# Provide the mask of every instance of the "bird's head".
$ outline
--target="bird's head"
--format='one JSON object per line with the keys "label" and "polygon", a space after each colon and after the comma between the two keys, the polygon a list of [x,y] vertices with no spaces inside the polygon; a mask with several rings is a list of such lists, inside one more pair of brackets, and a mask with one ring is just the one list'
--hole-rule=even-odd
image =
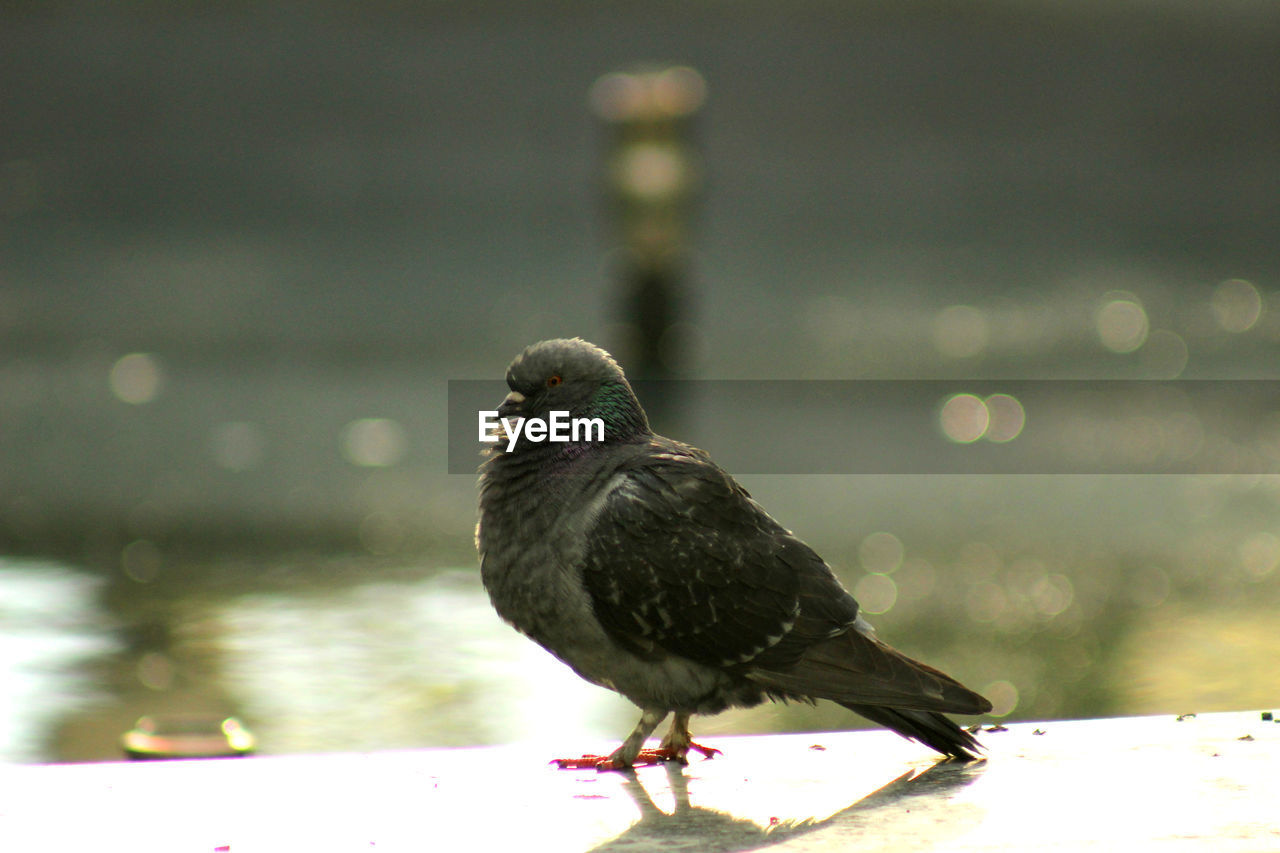
{"label": "bird's head", "polygon": [[605,441],[618,440],[649,432],[647,418],[621,368],[609,353],[597,346],[579,338],[541,341],[528,347],[513,360],[507,369],[506,382],[511,391],[497,410],[502,417],[547,418],[551,412],[567,411],[572,418],[600,418],[604,423]]}

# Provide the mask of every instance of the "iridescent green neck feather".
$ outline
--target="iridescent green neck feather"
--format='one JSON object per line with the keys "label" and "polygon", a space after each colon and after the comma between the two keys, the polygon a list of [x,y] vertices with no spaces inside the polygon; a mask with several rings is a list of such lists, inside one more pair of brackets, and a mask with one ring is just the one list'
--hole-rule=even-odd
{"label": "iridescent green neck feather", "polygon": [[625,439],[651,432],[646,415],[628,384],[624,381],[603,383],[593,396],[588,407],[589,417],[600,417],[604,421],[607,440]]}

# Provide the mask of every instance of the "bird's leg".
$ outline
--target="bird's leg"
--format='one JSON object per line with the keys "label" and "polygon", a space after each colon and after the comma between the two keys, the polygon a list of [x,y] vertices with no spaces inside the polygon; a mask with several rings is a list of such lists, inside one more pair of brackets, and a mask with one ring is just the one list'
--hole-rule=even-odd
{"label": "bird's leg", "polygon": [[[621,746],[608,757],[608,766],[600,769],[617,769],[633,766],[642,754],[648,752],[642,748],[645,741],[666,717],[669,711],[664,710],[644,709],[640,720]],[[655,763],[651,759],[640,763]]]}
{"label": "bird's leg", "polygon": [[[709,759],[721,751],[693,743],[688,728],[690,714],[677,712],[673,718],[669,731],[657,749],[639,749],[631,760],[631,764],[647,765],[668,762],[687,763],[686,755],[690,748],[696,749]],[[638,726],[636,730],[619,751],[610,756],[611,761],[615,760],[619,753],[633,745],[632,740],[642,726]],[[646,732],[645,737],[654,730],[650,727]],[[643,744],[643,738],[636,743]],[[602,769],[614,769],[612,766]]]}
{"label": "bird's leg", "polygon": [[686,713],[675,713],[671,725],[658,750],[653,751],[659,753],[665,753],[668,760],[673,760],[683,763],[687,763],[686,756],[690,748],[695,749],[707,758],[711,758],[722,751],[717,749],[703,746],[692,741],[688,726],[690,715]]}
{"label": "bird's leg", "polygon": [[665,718],[669,712],[664,709],[644,709],[638,723],[619,748],[608,756],[584,755],[580,758],[556,759],[551,761],[561,769],[574,769],[591,767],[601,770],[617,770],[629,768],[639,761],[644,764],[651,764],[664,759],[653,754],[655,751],[642,749],[644,742]]}

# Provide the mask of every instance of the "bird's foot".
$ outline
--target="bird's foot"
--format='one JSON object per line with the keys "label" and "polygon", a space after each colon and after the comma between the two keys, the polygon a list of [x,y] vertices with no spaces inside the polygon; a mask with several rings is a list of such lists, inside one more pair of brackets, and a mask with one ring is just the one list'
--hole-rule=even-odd
{"label": "bird's foot", "polygon": [[655,749],[644,749],[637,755],[636,764],[656,764],[664,762],[676,762],[682,764],[688,764],[687,754],[690,749],[695,750],[703,755],[707,760],[723,752],[719,749],[708,747],[689,741],[679,747],[670,747],[665,744]]}
{"label": "bird's foot", "polygon": [[550,763],[555,765],[560,769],[582,769],[593,768],[599,771],[608,771],[623,770],[636,766],[647,766],[670,762],[687,763],[686,753],[689,748],[700,752],[705,758],[710,759],[723,752],[718,749],[689,742],[686,749],[678,749],[667,747],[640,750],[630,764],[625,763],[615,756],[604,756],[585,754],[577,758],[553,759]]}

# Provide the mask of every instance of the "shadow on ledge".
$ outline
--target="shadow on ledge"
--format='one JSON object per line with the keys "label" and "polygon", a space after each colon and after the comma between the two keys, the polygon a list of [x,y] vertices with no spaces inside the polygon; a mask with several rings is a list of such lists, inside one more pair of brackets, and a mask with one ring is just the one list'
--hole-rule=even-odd
{"label": "shadow on ledge", "polygon": [[[986,768],[986,761],[970,762],[940,761],[923,771],[910,771],[825,819],[785,820],[767,826],[724,812],[695,806],[690,802],[689,781],[681,765],[667,764],[666,769],[676,809],[669,814],[660,809],[633,771],[629,773],[624,788],[637,806],[642,818],[619,836],[592,849],[592,853],[607,851],[743,851],[767,848],[816,831],[831,831],[833,850],[855,841],[875,820],[875,835],[940,842],[966,831],[981,818],[980,809],[974,805],[950,802],[950,796],[976,780]],[[935,808],[947,809],[947,821],[936,820]]]}

